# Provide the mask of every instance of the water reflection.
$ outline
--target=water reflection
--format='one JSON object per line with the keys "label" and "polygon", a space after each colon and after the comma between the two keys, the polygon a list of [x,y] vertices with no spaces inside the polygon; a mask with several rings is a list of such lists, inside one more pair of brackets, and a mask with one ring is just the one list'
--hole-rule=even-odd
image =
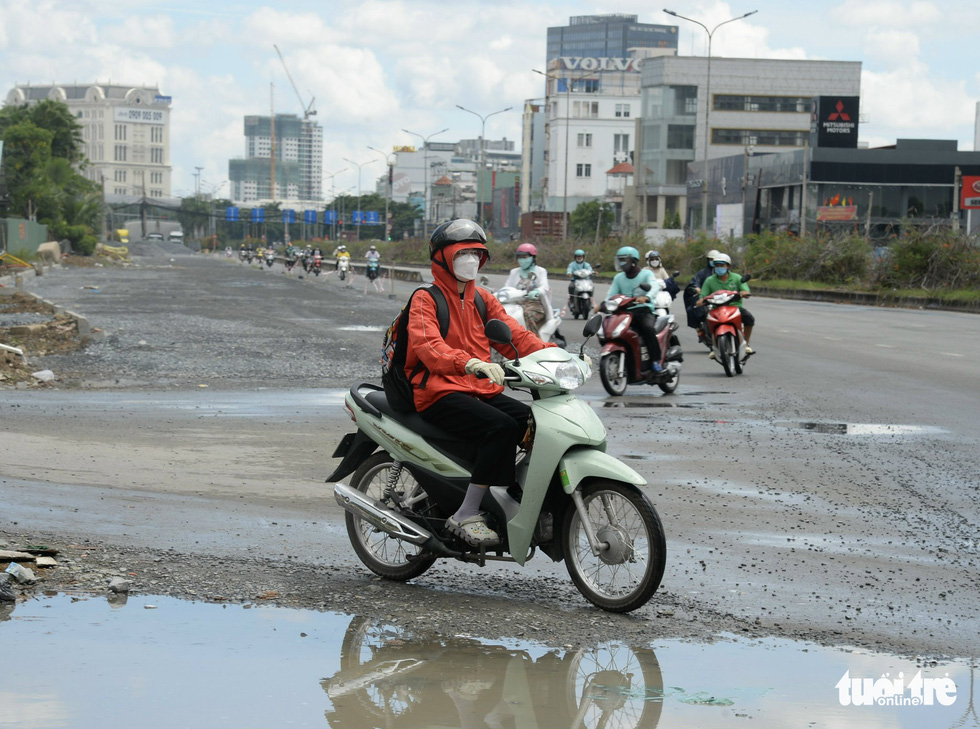
{"label": "water reflection", "polygon": [[332,729],[371,727],[389,728],[430,726],[474,728],[597,727],[632,729],[654,729],[660,720],[663,696],[663,677],[654,651],[648,648],[635,648],[615,642],[592,648],[548,650],[536,656],[525,650],[482,642],[463,636],[421,636],[405,628],[362,617],[352,618],[341,647],[341,670],[320,682],[334,707],[324,713]]}

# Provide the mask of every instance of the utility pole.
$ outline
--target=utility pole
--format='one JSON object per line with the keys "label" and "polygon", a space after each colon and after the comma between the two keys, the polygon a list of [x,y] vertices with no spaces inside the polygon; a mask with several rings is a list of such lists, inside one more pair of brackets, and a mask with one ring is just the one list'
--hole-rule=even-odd
{"label": "utility pole", "polygon": [[385,203],[384,234],[383,238],[387,243],[390,232],[389,211],[390,201],[392,190],[392,169],[393,165],[390,160],[391,156],[396,156],[395,153],[387,154],[378,149],[368,145],[369,149],[382,155],[386,164],[385,181]]}
{"label": "utility pole", "polygon": [[721,22],[710,30],[701,22],[679,14],[669,9],[662,10],[669,15],[683,19],[701,26],[707,34],[708,39],[707,50],[707,65],[705,89],[705,119],[702,180],[702,228],[707,234],[708,230],[708,159],[709,137],[709,119],[711,107],[710,87],[711,61],[711,50],[713,35],[721,26],[746,18],[758,12],[754,10],[734,18]]}
{"label": "utility pole", "polygon": [[426,137],[406,129],[401,130],[407,133],[416,136],[423,140],[424,174],[424,205],[423,228],[423,238],[428,238],[428,225],[430,218],[429,206],[428,171],[427,149],[428,145],[428,140],[432,137],[448,131],[448,127],[444,129],[433,133]]}
{"label": "utility pole", "polygon": [[478,172],[477,181],[478,223],[484,227],[484,210],[481,180],[486,169],[485,154],[485,124],[487,119],[492,116],[498,114],[511,110],[514,107],[509,107],[491,113],[486,115],[481,115],[476,112],[456,104],[457,108],[477,116],[481,121],[480,152],[480,167]]}

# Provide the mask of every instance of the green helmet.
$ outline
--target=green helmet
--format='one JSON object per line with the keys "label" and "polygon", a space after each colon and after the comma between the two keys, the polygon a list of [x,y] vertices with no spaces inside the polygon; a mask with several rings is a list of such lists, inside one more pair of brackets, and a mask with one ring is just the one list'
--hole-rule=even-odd
{"label": "green helmet", "polygon": [[586,255],[584,250],[582,249],[576,249],[574,252],[573,256],[576,257],[582,256],[583,257]]}
{"label": "green helmet", "polygon": [[[631,246],[624,246],[617,250],[616,257],[616,267],[620,270],[624,270],[637,263],[640,259],[640,255],[637,249]],[[630,261],[632,258],[632,264]]]}

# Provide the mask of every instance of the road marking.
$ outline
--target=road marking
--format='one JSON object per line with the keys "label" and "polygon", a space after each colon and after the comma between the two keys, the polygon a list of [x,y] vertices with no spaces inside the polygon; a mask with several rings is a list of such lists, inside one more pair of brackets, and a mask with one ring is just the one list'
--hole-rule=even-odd
{"label": "road marking", "polygon": [[825,340],[834,341],[841,341],[841,338],[836,337],[825,336],[823,337]]}
{"label": "road marking", "polygon": [[962,357],[966,356],[964,354],[947,352],[941,352],[940,354],[945,355],[943,356],[958,357]]}
{"label": "road marking", "polygon": [[884,344],[879,344],[881,343],[874,345],[881,348],[896,348],[896,345]]}

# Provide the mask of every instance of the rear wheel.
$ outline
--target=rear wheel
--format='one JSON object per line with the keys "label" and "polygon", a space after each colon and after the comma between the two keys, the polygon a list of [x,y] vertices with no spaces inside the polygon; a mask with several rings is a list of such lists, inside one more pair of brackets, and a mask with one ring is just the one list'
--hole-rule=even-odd
{"label": "rear wheel", "polygon": [[562,531],[563,550],[569,575],[583,596],[598,607],[613,612],[628,612],[643,606],[659,587],[665,569],[666,545],[662,524],[654,507],[635,486],[607,480],[599,480],[586,485],[581,491],[588,519],[597,538],[604,547],[597,556],[593,554],[582,521],[576,508],[567,508]]}
{"label": "rear wheel", "polygon": [[[392,537],[359,517],[346,511],[346,526],[353,549],[361,560],[371,571],[385,578],[401,581],[405,581],[422,575],[437,559],[417,545]],[[380,452],[372,455],[357,468],[351,479],[351,486],[374,500],[380,501],[384,495],[393,460],[387,452]],[[412,511],[421,514],[434,512],[433,504],[408,469],[402,469],[394,488],[397,500],[412,503]]]}
{"label": "rear wheel", "polygon": [[604,387],[609,394],[615,396],[620,396],[624,394],[628,383],[625,368],[621,370],[620,365],[621,355],[620,353],[606,355],[601,358],[599,367],[601,380]]}
{"label": "rear wheel", "polygon": [[719,349],[723,367],[727,376],[732,378],[736,373],[736,364],[737,356],[734,336],[730,333],[725,333],[719,339]]}

